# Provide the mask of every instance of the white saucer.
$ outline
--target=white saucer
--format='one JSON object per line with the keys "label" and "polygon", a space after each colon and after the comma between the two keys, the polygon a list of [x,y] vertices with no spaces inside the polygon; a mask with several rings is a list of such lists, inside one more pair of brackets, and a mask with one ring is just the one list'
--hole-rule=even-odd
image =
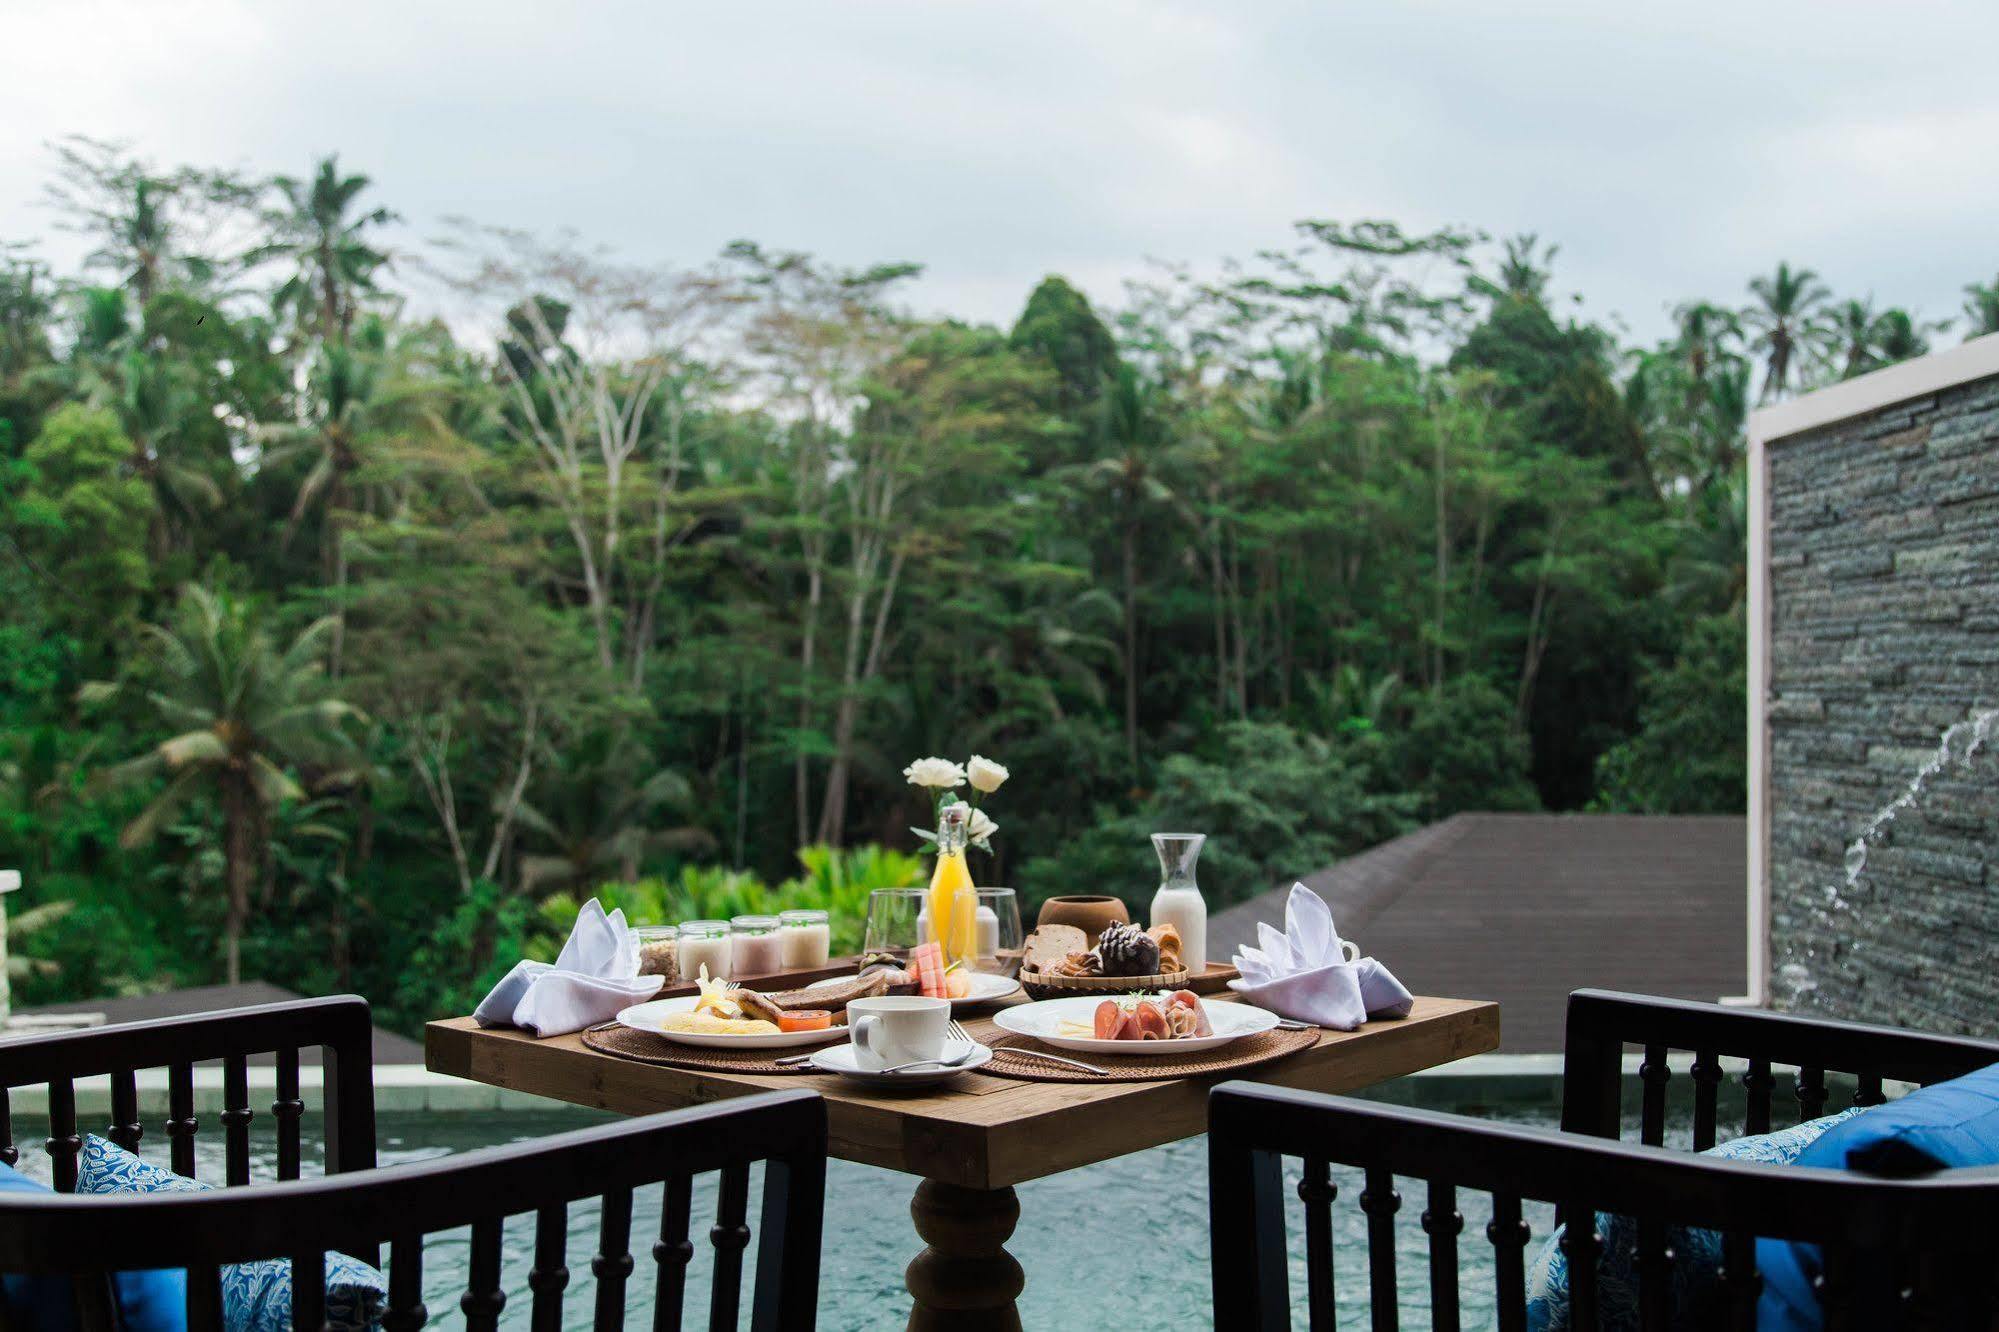
{"label": "white saucer", "polygon": [[[950,1000],[954,1010],[964,1007],[992,1002],[1009,997],[1021,989],[1018,978],[974,971],[971,975],[971,987],[968,995]],[[804,988],[808,990],[845,985],[855,979],[850,976],[830,978],[815,982]]]}
{"label": "white saucer", "polygon": [[[814,1052],[808,1064],[821,1071],[836,1073],[861,1083],[878,1086],[918,1087],[936,1084],[983,1065],[992,1058],[992,1049],[975,1041],[972,1056],[964,1064],[947,1068],[928,1066],[897,1073],[883,1073],[863,1069],[856,1063],[851,1043],[831,1045]],[[943,1053],[948,1056],[960,1051],[960,1042],[946,1042]]]}

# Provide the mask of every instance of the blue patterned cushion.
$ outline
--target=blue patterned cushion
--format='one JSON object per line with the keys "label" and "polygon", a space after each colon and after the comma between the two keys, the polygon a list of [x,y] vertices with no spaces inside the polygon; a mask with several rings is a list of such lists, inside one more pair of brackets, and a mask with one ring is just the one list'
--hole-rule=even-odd
{"label": "blue patterned cushion", "polygon": [[[122,1332],[185,1332],[185,1276],[180,1270],[117,1272],[111,1282]],[[14,1332],[76,1332],[78,1324],[72,1281],[68,1276],[10,1273],[0,1276],[0,1306],[4,1306],[4,1325]],[[0,1163],[0,1193],[51,1193],[50,1188]]]}
{"label": "blue patterned cushion", "polygon": [[[221,1274],[223,1313],[228,1332],[288,1332],[292,1325],[292,1288],[289,1262],[272,1258],[225,1267]],[[77,1192],[90,1194],[192,1192],[209,1190],[211,1186],[155,1166],[94,1134],[86,1138],[79,1166]],[[378,1321],[387,1296],[386,1280],[378,1270],[344,1254],[328,1253],[325,1262],[325,1308],[327,1325],[340,1331],[369,1329]]]}
{"label": "blue patterned cushion", "polygon": [[[1722,1234],[1712,1230],[1668,1225],[1665,1240],[1676,1256],[1671,1268],[1673,1328],[1693,1330],[1725,1325],[1727,1319],[1719,1277],[1722,1261]],[[1634,1219],[1598,1212],[1595,1222],[1603,1245],[1598,1270],[1599,1319],[1604,1332],[1622,1332],[1639,1327],[1638,1226]],[[1569,1290],[1567,1258],[1560,1248],[1564,1227],[1557,1227],[1537,1256],[1527,1275],[1528,1298],[1527,1323],[1530,1332],[1565,1332],[1569,1325]],[[1708,1156],[1782,1166],[1792,1164],[1820,1135],[1862,1111],[1856,1107],[1771,1133],[1739,1138],[1708,1150]]]}

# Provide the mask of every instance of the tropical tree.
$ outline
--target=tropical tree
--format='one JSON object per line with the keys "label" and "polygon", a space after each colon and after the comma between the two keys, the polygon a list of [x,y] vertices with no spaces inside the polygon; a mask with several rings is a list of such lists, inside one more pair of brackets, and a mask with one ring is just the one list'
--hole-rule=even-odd
{"label": "tropical tree", "polygon": [[538,849],[523,852],[519,860],[521,888],[531,893],[586,889],[611,876],[633,882],[646,856],[672,851],[700,852],[714,846],[713,838],[701,827],[666,820],[668,815],[685,813],[692,800],[692,788],[680,772],[664,768],[639,777],[648,760],[640,747],[624,735],[600,730],[573,745],[560,766],[543,770],[539,789],[520,803],[517,814],[520,826]]}
{"label": "tropical tree", "polygon": [[[198,798],[209,797],[219,806],[223,827],[226,975],[230,984],[240,981],[240,948],[254,884],[265,864],[270,814],[278,805],[302,798],[304,788],[288,769],[308,765],[322,769],[350,755],[351,743],[344,726],[358,711],[327,693],[320,661],[331,620],[316,621],[280,650],[252,606],[229,595],[190,585],[181,596],[173,624],[145,626],[151,668],[136,684],[147,713],[175,733],[144,754],[99,774],[100,788],[131,786],[165,777],[166,785],[124,829],[120,843],[130,849],[151,842],[174,817]],[[121,691],[115,683],[85,686],[84,701],[98,703]]]}
{"label": "tropical tree", "polygon": [[130,290],[141,308],[169,284],[205,285],[222,273],[228,224],[249,204],[255,191],[230,172],[186,167],[166,171],[128,154],[125,145],[74,135],[55,146],[57,180],[47,188],[49,201],[65,219],[62,225],[91,239],[96,247],[83,259],[85,268],[110,270],[119,285]]}
{"label": "tropical tree", "polygon": [[1965,302],[1963,308],[1967,320],[1966,339],[1999,332],[1999,276],[1990,283],[1972,283],[1964,286]]}
{"label": "tropical tree", "polygon": [[1675,307],[1673,314],[1678,330],[1678,347],[1685,364],[1691,397],[1704,386],[1712,369],[1734,358],[1743,334],[1741,320],[1734,312],[1706,301],[1691,301]]}
{"label": "tropical tree", "polygon": [[309,180],[279,175],[271,183],[282,204],[267,215],[267,225],[276,238],[251,252],[252,262],[283,261],[293,270],[273,296],[278,312],[290,312],[300,329],[326,343],[346,343],[363,297],[375,290],[376,273],[390,263],[389,253],[370,244],[371,232],[398,219],[387,207],[356,212],[356,202],[372,181],[364,174],[341,175],[336,155],[322,159]]}
{"label": "tropical tree", "polygon": [[1765,369],[1761,398],[1766,401],[1781,397],[1793,387],[1795,375],[1807,362],[1814,347],[1822,340],[1821,318],[1831,294],[1813,270],[1780,262],[1773,274],[1752,279],[1748,287],[1755,301],[1742,312],[1742,320],[1755,334],[1751,344],[1762,356]]}

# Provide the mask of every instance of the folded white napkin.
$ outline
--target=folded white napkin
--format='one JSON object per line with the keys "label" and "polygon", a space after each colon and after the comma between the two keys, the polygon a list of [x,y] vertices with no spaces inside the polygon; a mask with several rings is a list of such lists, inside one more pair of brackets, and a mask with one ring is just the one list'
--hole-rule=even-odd
{"label": "folded white napkin", "polygon": [[612,1019],[622,1009],[650,998],[664,985],[663,976],[638,976],[639,946],[637,937],[628,929],[620,909],[607,914],[594,897],[585,904],[571,933],[554,964],[522,960],[481,1001],[473,1016],[483,1026],[517,1026],[541,1038],[573,1032]]}
{"label": "folded white napkin", "polygon": [[1340,1030],[1356,1030],[1370,1017],[1395,1018],[1407,1016],[1412,1006],[1412,995],[1387,968],[1369,956],[1348,961],[1329,908],[1314,890],[1295,883],[1286,904],[1286,929],[1281,933],[1266,923],[1258,923],[1258,947],[1243,947],[1233,960],[1242,977],[1228,984],[1248,1002],[1290,1018]]}

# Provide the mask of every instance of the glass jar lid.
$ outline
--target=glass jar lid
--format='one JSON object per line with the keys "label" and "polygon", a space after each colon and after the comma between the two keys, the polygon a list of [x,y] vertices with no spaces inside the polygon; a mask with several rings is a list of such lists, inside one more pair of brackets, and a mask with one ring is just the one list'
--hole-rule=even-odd
{"label": "glass jar lid", "polygon": [[703,938],[724,937],[730,932],[730,923],[719,920],[694,920],[683,922],[678,928],[679,935],[684,938]]}
{"label": "glass jar lid", "polygon": [[730,926],[734,933],[763,933],[776,930],[779,925],[779,917],[764,915],[739,915],[731,918]]}
{"label": "glass jar lid", "polygon": [[779,918],[780,924],[785,927],[801,927],[825,924],[829,921],[829,913],[822,909],[794,909],[781,912]]}

